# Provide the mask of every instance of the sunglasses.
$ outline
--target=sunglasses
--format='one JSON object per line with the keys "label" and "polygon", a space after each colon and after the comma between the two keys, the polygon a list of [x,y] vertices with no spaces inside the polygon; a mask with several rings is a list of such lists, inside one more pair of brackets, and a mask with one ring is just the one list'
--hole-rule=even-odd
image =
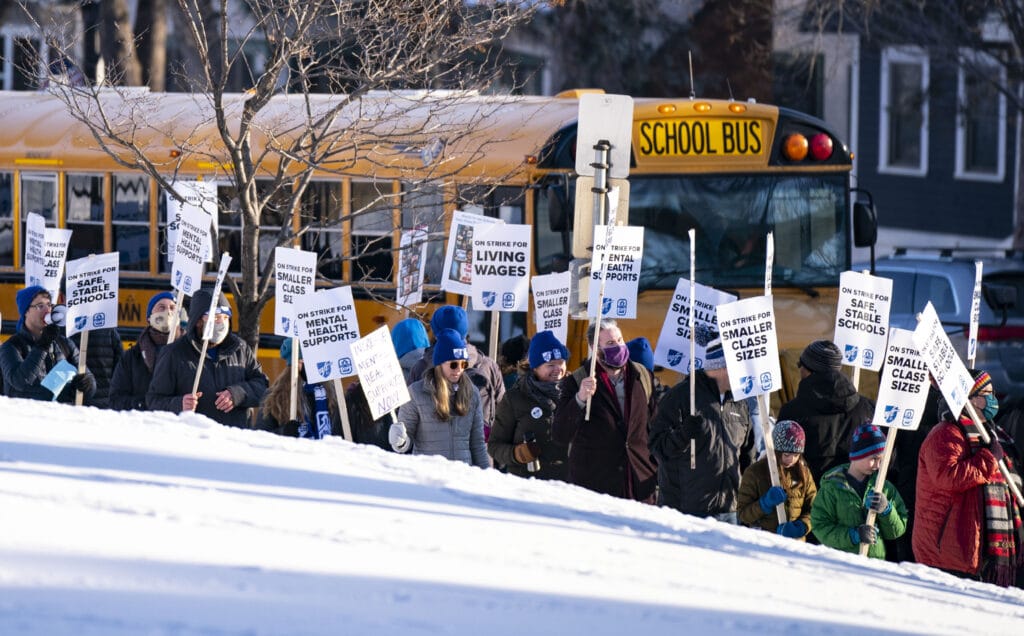
{"label": "sunglasses", "polygon": [[456,361],[450,361],[447,363],[450,370],[465,370],[469,363],[465,360],[458,360]]}

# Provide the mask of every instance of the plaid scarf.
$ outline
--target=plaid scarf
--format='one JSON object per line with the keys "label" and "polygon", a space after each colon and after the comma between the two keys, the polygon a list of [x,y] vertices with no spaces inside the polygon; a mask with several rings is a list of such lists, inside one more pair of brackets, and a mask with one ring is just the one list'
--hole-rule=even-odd
{"label": "plaid scarf", "polygon": [[[1006,482],[1001,470],[995,470],[988,483],[980,487],[984,517],[984,551],[980,574],[980,580],[1005,587],[1014,586],[1017,568],[1024,563],[1024,553],[1021,549],[1024,544],[1024,528],[1019,508]],[[982,448],[980,433],[972,420],[960,420],[973,454]],[[1010,470],[1014,470],[1010,459],[1007,456],[1004,460]],[[992,440],[992,444],[1000,444],[999,440]]]}

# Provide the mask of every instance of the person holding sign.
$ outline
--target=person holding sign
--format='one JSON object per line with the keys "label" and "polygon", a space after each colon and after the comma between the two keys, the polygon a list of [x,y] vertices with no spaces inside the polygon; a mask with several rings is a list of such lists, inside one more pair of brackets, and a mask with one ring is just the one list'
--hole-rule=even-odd
{"label": "person holding sign", "polygon": [[[560,396],[553,423],[553,440],[569,446],[569,482],[601,493],[654,504],[658,470],[648,447],[648,425],[651,416],[652,380],[650,373],[641,365],[629,360],[629,351],[615,320],[605,319],[600,322],[597,346],[590,354],[597,357],[596,374],[590,377],[590,358],[560,382]],[[593,344],[597,322],[591,322],[586,341]],[[587,399],[591,401],[590,419],[585,418]]]}
{"label": "person holding sign", "polygon": [[694,399],[695,413],[690,410],[690,377],[672,387],[659,404],[651,425],[650,449],[658,461],[659,504],[669,506],[687,514],[703,517],[712,517],[728,523],[737,524],[737,497],[742,474],[756,459],[754,435],[746,400],[736,401],[732,395],[721,338],[716,338],[708,343],[702,368],[697,369],[692,379],[695,386]]}
{"label": "person holding sign", "polygon": [[529,342],[528,355],[529,369],[507,392],[498,406],[494,425],[487,443],[488,451],[497,465],[507,467],[508,472],[522,477],[567,480],[567,447],[552,440],[552,423],[558,398],[558,383],[566,374],[569,351],[551,331],[540,331]]}
{"label": "person holding sign", "polygon": [[395,452],[445,456],[448,460],[461,461],[482,468],[490,468],[490,463],[485,444],[480,395],[466,373],[469,357],[466,342],[455,329],[443,329],[438,333],[432,354],[433,366],[425,371],[422,378],[409,387],[410,400],[399,408],[398,421],[390,426],[389,439]]}
{"label": "person holding sign", "polygon": [[[902,499],[894,486],[886,480],[880,493],[874,492],[874,483],[886,442],[886,436],[879,427],[868,423],[855,429],[850,442],[849,463],[833,468],[823,476],[817,496],[813,502],[811,516],[814,534],[821,544],[851,553],[859,553],[861,543],[870,544],[867,557],[885,560],[886,551],[883,540],[890,541],[903,535],[906,530],[907,512]],[[868,509],[876,512],[875,525],[865,524]]]}
{"label": "person holding sign", "polygon": [[[320,439],[326,434],[342,435],[339,405],[335,394],[323,383],[308,383],[300,351],[298,366],[299,391],[297,411],[298,419],[290,419],[291,381],[291,369],[289,364],[269,387],[264,396],[260,407],[256,428],[273,432],[284,436]],[[285,338],[280,348],[280,356],[287,364],[292,360],[293,338]]]}
{"label": "person holding sign", "polygon": [[160,292],[152,297],[147,306],[147,319],[148,325],[141,333],[135,344],[126,352],[114,370],[110,388],[110,408],[117,410],[146,410],[146,397],[152,378],[157,358],[167,343],[171,329],[175,331],[176,337],[181,335],[179,313],[174,294],[170,292]]}
{"label": "person holding sign", "polygon": [[[802,455],[804,450],[806,437],[803,429],[798,423],[791,420],[781,420],[776,423],[772,431],[772,439],[778,463],[781,486],[772,486],[767,458],[762,458],[746,469],[742,476],[737,499],[738,520],[744,525],[762,529],[802,541],[811,529],[811,508],[817,493],[817,487]],[[774,509],[780,503],[786,503],[788,521],[780,525]]]}
{"label": "person holding sign", "polygon": [[76,391],[81,391],[88,400],[96,391],[96,381],[91,372],[77,373],[79,354],[77,347],[61,332],[59,326],[46,320],[53,307],[50,293],[40,286],[29,286],[17,292],[16,299],[19,315],[15,333],[0,347],[0,366],[3,376],[4,395],[14,397],[74,404]]}
{"label": "person holding sign", "polygon": [[417,318],[407,318],[395,324],[391,332],[391,338],[405,378],[407,386],[412,382],[411,375],[413,367],[423,358],[424,353],[429,346],[429,341],[426,329],[421,321]]}
{"label": "person holding sign", "polygon": [[[185,335],[168,346],[157,361],[146,400],[148,408],[178,413],[192,411],[200,413],[222,424],[242,428],[248,428],[248,409],[258,407],[269,383],[253,351],[245,341],[230,332],[231,309],[226,299],[218,293],[218,304],[213,316],[208,315],[212,300],[211,291],[203,289],[194,293],[190,303],[189,321]],[[213,320],[214,324],[205,359],[200,362],[200,353],[203,347],[203,333],[208,320]],[[200,364],[203,368],[198,391],[193,393],[195,377]]]}
{"label": "person holding sign", "polygon": [[[951,414],[944,399],[940,404],[941,419],[925,440],[920,449],[916,498],[916,518],[911,541],[917,562],[945,570],[959,576],[983,581],[1006,587],[1014,585],[1018,570],[1024,562],[1024,525],[1021,520],[1021,510],[1010,493],[998,463],[999,459],[1009,460],[995,434],[990,434],[987,447],[980,441],[981,435],[972,419],[963,412],[958,419]],[[974,383],[969,394],[970,403],[980,415],[989,406],[993,383],[987,371],[973,371]]]}

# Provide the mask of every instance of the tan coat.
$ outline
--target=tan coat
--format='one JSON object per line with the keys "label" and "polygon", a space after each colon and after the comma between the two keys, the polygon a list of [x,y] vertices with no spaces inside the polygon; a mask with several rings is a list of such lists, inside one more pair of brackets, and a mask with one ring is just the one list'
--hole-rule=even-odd
{"label": "tan coat", "polygon": [[[743,472],[737,498],[737,510],[740,524],[775,532],[779,524],[774,508],[769,514],[764,514],[758,500],[771,486],[770,475],[767,458],[763,457]],[[802,456],[796,465],[787,470],[780,468],[780,477],[781,485],[787,494],[786,510],[789,521],[802,520],[810,533],[812,525],[810,516],[813,502],[817,493],[817,487]]]}

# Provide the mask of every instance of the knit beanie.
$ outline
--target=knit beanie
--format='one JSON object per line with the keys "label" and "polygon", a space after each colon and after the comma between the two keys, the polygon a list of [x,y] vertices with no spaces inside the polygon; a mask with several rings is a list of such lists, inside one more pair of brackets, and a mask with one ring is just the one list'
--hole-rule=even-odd
{"label": "knit beanie", "polygon": [[[284,338],[280,348],[280,357],[288,364],[290,364],[292,355],[293,346],[294,339],[290,338]],[[300,347],[298,356],[299,360],[303,360],[302,352]]]}
{"label": "knit beanie", "polygon": [[16,293],[16,303],[19,314],[19,319],[16,326],[16,331],[21,329],[24,322],[24,318],[37,295],[42,294],[50,294],[43,286],[34,285],[24,288]]}
{"label": "knit beanie", "polygon": [[706,371],[715,370],[726,368],[726,362],[722,342],[720,337],[716,337],[708,343],[705,352],[705,356],[703,364],[701,368]]}
{"label": "knit beanie", "polygon": [[444,305],[435,310],[431,318],[431,329],[436,339],[440,332],[446,329],[453,329],[465,338],[468,333],[468,321],[466,313],[461,307],[453,305]]}
{"label": "knit beanie", "polygon": [[832,342],[828,340],[817,340],[808,345],[801,354],[799,360],[800,365],[812,372],[826,372],[830,370],[837,371],[841,368],[842,360],[842,355],[838,347]]}
{"label": "knit beanie", "polygon": [[155,305],[163,299],[174,300],[175,296],[170,292],[165,291],[154,295],[149,302],[147,308],[146,319],[149,319],[154,309]]}
{"label": "knit beanie", "polygon": [[645,337],[639,337],[631,340],[626,343],[629,350],[629,359],[633,361],[641,364],[650,371],[654,372],[654,355],[649,342]]}
{"label": "knit beanie", "polygon": [[528,358],[530,367],[535,369],[552,360],[568,360],[569,353],[567,349],[550,330],[541,331],[534,335],[530,342],[528,353]]}
{"label": "knit beanie", "polygon": [[883,452],[886,441],[886,437],[882,430],[877,426],[866,422],[854,430],[850,447],[849,459],[853,461],[870,457]]}
{"label": "knit beanie", "polygon": [[391,339],[398,358],[402,358],[406,354],[411,351],[418,349],[424,349],[429,347],[429,341],[426,330],[423,324],[419,319],[413,318],[407,318],[397,323],[391,331]]}
{"label": "knit beanie", "polygon": [[449,361],[458,360],[468,360],[469,357],[465,342],[462,336],[454,329],[443,329],[438,333],[433,352],[433,361],[434,367]]}
{"label": "knit beanie", "polygon": [[775,450],[784,453],[796,453],[800,454],[804,453],[806,438],[804,430],[796,421],[790,420],[779,420],[775,425],[772,434],[772,438]]}
{"label": "knit beanie", "polygon": [[969,397],[975,397],[979,395],[983,389],[992,385],[992,380],[990,374],[983,370],[971,369],[970,372],[974,379],[974,383],[969,393]]}

